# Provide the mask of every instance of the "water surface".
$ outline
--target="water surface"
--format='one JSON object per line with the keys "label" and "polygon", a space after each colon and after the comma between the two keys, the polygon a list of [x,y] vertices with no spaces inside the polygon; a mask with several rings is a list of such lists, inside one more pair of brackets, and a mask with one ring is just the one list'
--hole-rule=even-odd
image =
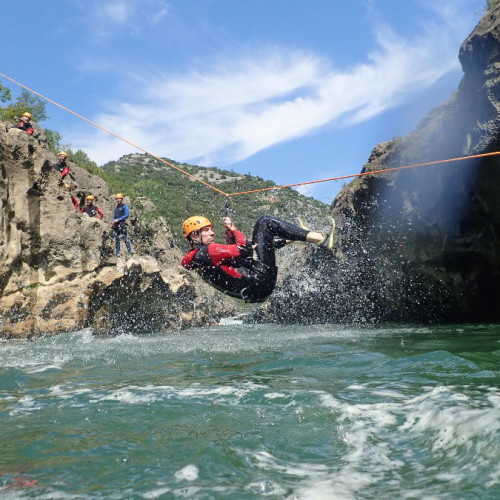
{"label": "water surface", "polygon": [[500,325],[427,327],[393,326],[366,328],[332,325],[301,326],[261,325],[229,325],[154,336],[94,337],[87,331],[33,341],[8,341],[0,343],[0,497],[5,498],[94,498],[295,499],[367,499],[379,498],[500,499]]}

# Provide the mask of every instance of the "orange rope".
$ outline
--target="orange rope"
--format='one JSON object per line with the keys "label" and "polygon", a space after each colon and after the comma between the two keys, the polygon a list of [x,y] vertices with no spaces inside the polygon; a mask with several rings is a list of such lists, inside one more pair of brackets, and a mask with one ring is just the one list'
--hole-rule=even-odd
{"label": "orange rope", "polygon": [[1,76],[21,87],[27,90],[53,104],[85,121],[107,133],[124,142],[145,153],[159,161],[180,172],[198,182],[226,196],[228,194],[205,181],[204,181],[175,165],[155,155],[141,147],[116,134],[100,125],[90,120],[66,107],[47,97],[22,84],[4,74],[0,73]]}
{"label": "orange rope", "polygon": [[418,167],[445,163],[489,156],[500,155],[500,151],[467,156],[403,166],[383,169],[355,174],[334,177],[325,179],[263,188],[245,191],[237,192],[229,194],[221,190],[207,182],[202,180],[179,167],[163,159],[92,121],[66,107],[47,97],[20,83],[4,74],[0,72],[0,75],[10,81],[68,112],[98,128],[120,140],[128,144],[187,176],[213,190],[227,197],[232,197],[244,194],[250,194],[286,188],[301,186],[319,183],[358,177]]}
{"label": "orange rope", "polygon": [[249,194],[273,190],[319,183],[358,177],[394,171],[418,167],[438,164],[457,161],[496,155],[500,155],[500,151],[492,152],[455,158],[435,161],[390,168],[361,173],[335,177],[324,179],[293,184],[262,188],[258,189],[227,194],[228,197],[231,197],[244,194]]}

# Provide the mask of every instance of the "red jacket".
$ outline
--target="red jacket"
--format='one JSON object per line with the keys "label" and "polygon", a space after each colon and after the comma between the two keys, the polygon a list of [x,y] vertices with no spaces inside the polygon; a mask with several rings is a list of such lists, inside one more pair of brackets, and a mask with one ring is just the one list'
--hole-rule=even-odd
{"label": "red jacket", "polygon": [[21,120],[18,124],[17,128],[24,130],[24,131],[30,135],[33,135],[34,131],[34,129],[31,123],[26,123],[22,121]]}

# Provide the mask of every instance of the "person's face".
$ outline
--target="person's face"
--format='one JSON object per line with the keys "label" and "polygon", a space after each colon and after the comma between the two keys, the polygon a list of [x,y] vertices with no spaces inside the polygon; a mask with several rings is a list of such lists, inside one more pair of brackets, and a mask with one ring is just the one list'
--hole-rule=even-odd
{"label": "person's face", "polygon": [[215,237],[215,233],[211,226],[206,226],[195,232],[196,234],[191,238],[193,242],[201,244],[206,245],[214,243]]}
{"label": "person's face", "polygon": [[58,157],[61,162],[65,160],[66,158],[66,156],[64,155],[59,155]]}
{"label": "person's face", "polygon": [[92,205],[93,204],[93,200],[89,200],[91,199],[87,200],[87,205]]}
{"label": "person's face", "polygon": [[22,119],[22,121],[26,122],[26,123],[30,121],[30,117],[29,117],[25,115],[23,115],[21,119]]}
{"label": "person's face", "polygon": [[121,205],[123,201],[123,199],[121,198],[116,198],[116,203],[119,205]]}

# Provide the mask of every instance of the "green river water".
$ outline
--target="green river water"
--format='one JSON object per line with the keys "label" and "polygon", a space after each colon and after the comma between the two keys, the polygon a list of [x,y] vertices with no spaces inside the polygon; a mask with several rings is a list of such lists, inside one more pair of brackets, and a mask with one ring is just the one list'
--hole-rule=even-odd
{"label": "green river water", "polygon": [[0,498],[54,499],[297,499],[500,499],[500,325],[459,325],[434,327],[402,326],[357,327],[333,325],[298,326],[237,324],[151,336],[93,337],[88,330],[34,341],[0,341]]}

